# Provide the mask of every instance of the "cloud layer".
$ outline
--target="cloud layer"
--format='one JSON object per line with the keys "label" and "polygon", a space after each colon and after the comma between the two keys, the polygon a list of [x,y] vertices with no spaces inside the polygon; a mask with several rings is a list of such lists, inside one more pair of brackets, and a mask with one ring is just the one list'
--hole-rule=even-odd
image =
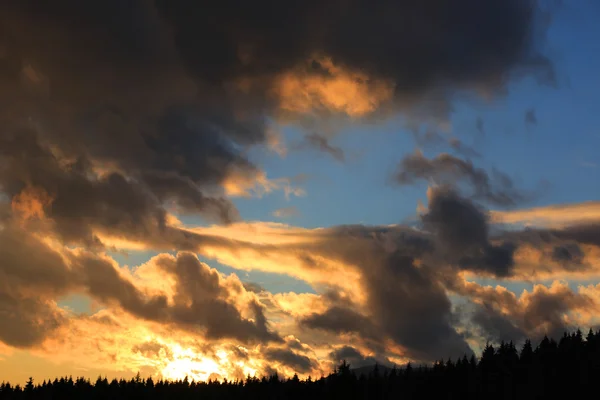
{"label": "cloud layer", "polygon": [[[208,363],[220,374],[267,373],[276,364],[282,373],[295,371],[313,375],[329,369],[343,355],[363,366],[369,359],[398,364],[408,360],[429,361],[442,355],[455,357],[473,352],[482,340],[520,339],[554,333],[576,326],[595,325],[600,299],[596,285],[573,288],[560,280],[568,277],[586,280],[599,275],[600,267],[596,262],[598,247],[568,233],[580,231],[574,225],[560,230],[490,230],[491,222],[486,211],[444,187],[431,191],[427,212],[422,216],[419,230],[398,225],[385,227],[347,226],[318,229],[295,228],[281,224],[248,223],[200,228],[172,228],[186,234],[190,249],[240,270],[259,270],[301,278],[316,288],[317,294],[271,293],[256,285],[243,284],[236,275],[224,276],[201,262],[193,253],[161,254],[133,270],[118,266],[109,256],[84,250],[63,248],[58,240],[25,231],[20,224],[5,224],[2,230],[2,313],[10,322],[0,330],[0,341],[12,347],[37,349],[44,354],[53,354],[51,349],[71,337],[92,324],[106,324],[121,335],[125,326],[113,322],[113,318],[124,319],[148,333],[140,333],[131,357],[138,359],[128,367],[133,368],[144,360],[154,373],[175,374],[166,364],[177,361],[169,353],[188,345],[193,355],[177,357]],[[104,308],[91,317],[75,315],[57,306],[56,301],[71,293],[84,293]],[[554,282],[536,285],[519,296],[502,286],[515,281],[526,281],[537,275]],[[483,286],[476,279],[496,276],[498,287]],[[163,347],[143,347],[148,336],[165,343]],[[195,344],[174,339],[175,331]],[[222,349],[220,356],[206,346]]]}
{"label": "cloud layer", "polygon": [[[79,362],[131,371],[139,369],[173,378],[187,372],[198,378],[282,372],[319,375],[342,358],[361,364],[422,361],[474,352],[477,339],[544,334],[580,323],[596,323],[590,312],[599,306],[598,287],[586,286],[575,290],[560,282],[537,286],[521,295],[477,284],[477,279],[494,278],[503,284],[536,279],[588,278],[600,272],[597,220],[571,220],[551,209],[488,212],[485,206],[516,206],[528,198],[507,175],[478,168],[470,161],[445,153],[429,159],[417,151],[400,162],[395,178],[400,185],[422,180],[433,183],[417,227],[349,225],[310,229],[266,222],[243,222],[232,198],[282,190],[286,196],[303,194],[301,177],[269,177],[249,151],[261,145],[286,155],[278,129],[291,125],[300,129],[305,143],[344,162],[344,151],[330,143],[331,133],[346,122],[366,123],[400,115],[411,125],[446,122],[457,96],[490,97],[502,94],[513,79],[526,74],[546,83],[553,80],[553,66],[537,47],[544,34],[543,11],[534,0],[323,1],[279,2],[226,0],[207,6],[181,0],[28,1],[0,4],[0,319],[0,346],[27,350],[64,362]],[[309,284],[315,293],[274,293],[241,279],[243,271],[257,271],[294,277]],[[79,315],[60,306],[61,299],[75,293],[90,299],[99,310]],[[149,261],[132,269],[116,262],[117,253],[150,252]],[[199,255],[240,271],[226,276],[200,260]],[[545,222],[528,229],[509,229],[496,223],[514,224],[530,218]],[[466,157],[478,155],[456,139],[451,147]],[[190,226],[181,220],[198,215],[214,225]],[[595,202],[573,207],[596,217]],[[294,215],[294,207],[275,210],[277,218]]]}

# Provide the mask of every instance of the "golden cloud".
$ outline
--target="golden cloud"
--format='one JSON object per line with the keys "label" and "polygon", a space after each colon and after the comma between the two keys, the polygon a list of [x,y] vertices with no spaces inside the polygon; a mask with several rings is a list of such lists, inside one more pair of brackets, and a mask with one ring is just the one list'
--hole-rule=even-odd
{"label": "golden cloud", "polygon": [[[370,77],[366,74],[359,71],[353,71],[335,64],[330,57],[319,56],[311,58],[302,68],[284,73],[279,76],[273,89],[274,94],[279,100],[281,109],[292,113],[307,114],[321,110],[346,114],[351,117],[359,117],[364,116],[378,109],[382,104],[391,100],[394,94],[394,82]],[[317,63],[324,72],[318,74],[305,72],[313,63]]]}
{"label": "golden cloud", "polygon": [[553,205],[549,206],[509,211],[490,211],[491,220],[495,223],[510,224],[517,224],[526,226],[530,226],[559,229],[568,226],[600,221],[600,202],[596,201],[590,201],[581,203]]}
{"label": "golden cloud", "polygon": [[53,198],[44,189],[27,185],[22,191],[13,197],[11,205],[13,213],[24,221],[35,218],[41,219],[45,219],[45,209],[52,204]]}

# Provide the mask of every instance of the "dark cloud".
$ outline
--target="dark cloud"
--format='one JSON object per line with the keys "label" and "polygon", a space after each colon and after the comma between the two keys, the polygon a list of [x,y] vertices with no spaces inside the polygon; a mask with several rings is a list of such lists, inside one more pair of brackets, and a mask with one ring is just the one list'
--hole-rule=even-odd
{"label": "dark cloud", "polygon": [[513,292],[476,285],[472,283],[462,288],[461,294],[468,296],[471,300],[477,303],[472,316],[472,322],[482,330],[485,336],[497,340],[508,339],[517,340],[527,337],[537,340],[546,335],[555,337],[561,335],[564,331],[574,327],[564,317],[565,313],[581,311],[589,312],[596,309],[597,305],[587,294],[573,292],[567,285],[556,282],[549,288],[538,284],[531,291],[523,293],[519,299]]}
{"label": "dark cloud", "polygon": [[380,356],[365,356],[355,348],[351,346],[344,346],[329,353],[330,360],[337,364],[344,360],[349,363],[351,368],[358,368],[368,366],[372,366],[376,364],[383,365],[391,365],[392,363],[386,357]]}
{"label": "dark cloud", "polygon": [[[156,249],[201,251],[206,243],[216,248],[252,248],[249,244],[199,234],[167,226],[167,208],[227,223],[240,218],[234,206],[223,194],[225,184],[245,185],[261,172],[246,156],[249,147],[266,143],[271,121],[304,123],[305,118],[332,116],[353,93],[326,92],[337,97],[328,102],[311,92],[310,82],[333,81],[345,73],[372,92],[390,89],[389,103],[367,102],[376,111],[372,117],[400,113],[446,118],[454,96],[463,92],[500,93],[510,79],[524,72],[543,80],[552,79],[552,66],[535,48],[539,4],[533,0],[327,1],[286,2],[225,0],[208,5],[181,0],[60,0],[56,1],[28,0],[0,3],[0,192],[14,202],[24,200],[30,187],[51,200],[43,207],[45,228],[66,243],[85,245],[90,251],[103,248],[97,233],[138,241]],[[453,327],[451,305],[439,274],[446,273],[443,262],[417,266],[417,261],[453,242],[470,256],[456,259],[464,269],[489,271],[501,276],[510,270],[511,249],[491,244],[481,215],[455,199],[439,198],[430,207],[427,223],[436,238],[402,228],[341,227],[323,232],[320,241],[301,254],[318,268],[318,254],[327,254],[357,268],[364,278],[369,319],[334,304],[325,315],[308,318],[309,324],[373,336],[365,326],[405,347],[408,355],[424,359],[470,352],[466,343]],[[22,346],[38,343],[62,322],[50,299],[74,289],[82,289],[101,302],[115,304],[135,316],[201,332],[210,338],[232,338],[241,341],[282,341],[270,330],[260,303],[249,304],[254,319],[243,318],[216,274],[190,253],[160,260],[164,272],[173,276],[177,284],[173,305],[165,297],[147,295],[105,259],[84,251],[70,255],[75,272],[67,268],[58,253],[42,243],[27,244],[28,236],[12,229],[0,233],[6,240],[0,246],[0,310],[2,317],[0,340]],[[507,206],[521,199],[509,178],[499,173],[489,174],[462,160],[446,155],[430,160],[414,156],[401,166],[400,182],[449,176],[470,183],[476,198]],[[281,95],[282,83],[295,76],[300,82],[296,95],[308,100],[308,110],[292,108]],[[298,368],[310,368],[310,360],[284,349],[270,356]],[[343,152],[318,136],[308,135],[307,141],[343,161]],[[454,222],[445,209],[456,210],[473,221],[459,221],[455,231],[445,225]],[[253,247],[264,252],[275,249],[266,245]]]}
{"label": "dark cloud", "polygon": [[502,341],[508,342],[509,341],[519,342],[526,337],[526,333],[521,329],[517,327],[505,316],[488,304],[484,304],[476,308],[472,316],[472,322],[483,331],[483,337],[490,341],[498,343]]}
{"label": "dark cloud", "polygon": [[461,159],[446,153],[442,153],[431,159],[426,158],[420,151],[407,156],[401,161],[395,176],[396,182],[403,185],[415,183],[420,180],[433,181],[439,184],[451,184],[455,185],[466,183],[471,188],[471,195],[474,199],[483,200],[491,204],[501,206],[512,206],[525,200],[529,197],[516,188],[511,178],[495,169],[489,175],[485,170],[475,167],[472,162]]}
{"label": "dark cloud", "polygon": [[429,200],[428,211],[422,218],[424,226],[437,239],[437,249],[441,258],[451,263],[455,263],[464,269],[486,273],[501,277],[505,277],[511,274],[514,263],[513,256],[516,246],[509,242],[498,245],[492,244],[489,237],[488,217],[485,211],[479,208],[469,200],[461,197],[452,190],[444,188],[433,189]]}
{"label": "dark cloud", "polygon": [[85,287],[89,294],[94,298],[105,304],[111,304],[119,306],[134,315],[141,318],[151,320],[157,320],[166,319],[168,313],[167,296],[147,296],[130,281],[121,276],[119,272],[111,262],[107,259],[98,258],[91,254],[83,254],[73,260],[78,263],[81,269],[79,278],[83,287]]}
{"label": "dark cloud", "polygon": [[34,297],[13,297],[9,294],[5,292],[0,292],[0,316],[3,321],[2,328],[0,330],[0,340],[8,345],[20,348],[29,347],[40,344],[47,337],[67,322],[67,318],[56,306],[52,301],[42,299]]}
{"label": "dark cloud", "polygon": [[196,256],[190,253],[179,253],[175,259],[163,257],[158,262],[162,269],[176,278],[176,288],[175,303],[170,312],[170,317],[174,322],[192,327],[199,326],[206,328],[205,335],[212,340],[225,337],[245,341],[278,341],[282,340],[276,334],[270,331],[262,307],[256,302],[249,304],[254,314],[254,322],[243,318],[238,310],[229,300],[231,295],[228,289],[221,284],[221,279],[217,271],[200,262]]}
{"label": "dark cloud", "polygon": [[[69,160],[53,153],[51,148],[42,144],[36,134],[30,130],[22,130],[18,135],[0,135],[0,156],[4,161],[0,167],[0,184],[5,193],[14,198],[28,187],[33,187],[44,192],[51,200],[51,206],[47,208],[46,216],[55,222],[54,228],[66,242],[77,242],[90,245],[99,244],[99,240],[94,235],[94,230],[126,237],[150,237],[165,226],[166,212],[162,206],[161,201],[169,198],[166,180],[156,175],[147,182],[156,189],[163,188],[153,193],[148,185],[120,172],[111,172],[101,175],[95,173],[89,159],[84,156]],[[230,220],[233,208],[226,200],[206,199],[198,190],[193,194],[193,186],[188,186],[189,192],[188,200],[203,204],[204,209],[218,209],[219,214]],[[185,181],[180,181],[181,187],[185,186]]]}
{"label": "dark cloud", "polygon": [[524,118],[525,124],[528,126],[533,126],[537,125],[538,120],[536,114],[535,109],[531,108],[525,111]]}
{"label": "dark cloud", "polygon": [[[595,238],[592,228],[582,229],[568,228],[557,230],[491,231],[486,211],[470,200],[445,187],[430,190],[428,210],[421,217],[419,229],[402,226],[374,226],[350,225],[319,229],[306,234],[312,239],[298,244],[280,245],[251,245],[260,254],[269,254],[273,257],[292,254],[302,262],[307,271],[319,271],[327,265],[318,260],[323,258],[341,263],[360,276],[360,287],[365,300],[364,308],[355,304],[352,295],[336,289],[336,279],[331,279],[330,289],[322,295],[327,307],[324,312],[311,314],[300,320],[301,327],[325,330],[334,333],[347,333],[378,354],[383,354],[385,340],[391,339],[403,349],[406,356],[425,361],[448,356],[456,357],[471,352],[463,335],[456,331],[457,315],[448,296],[449,291],[486,305],[475,313],[473,319],[485,338],[506,338],[510,335],[535,333],[547,326],[561,326],[555,316],[581,306],[579,302],[555,289],[547,296],[556,298],[553,304],[537,307],[531,299],[521,303],[508,291],[489,294],[464,290],[462,279],[456,272],[467,270],[478,276],[505,278],[528,276],[531,270],[515,270],[513,258],[517,246],[526,245],[547,250],[577,239],[591,241]],[[530,326],[525,323],[524,310],[535,308],[542,316]],[[239,243],[225,243],[236,248],[251,249],[250,244]],[[532,298],[541,299],[545,294],[536,292]],[[508,314],[500,311],[508,308]]]}
{"label": "dark cloud", "polygon": [[[563,271],[572,272],[584,272],[589,271],[592,265],[586,261],[585,246],[600,246],[600,225],[594,222],[580,222],[560,228],[527,228],[521,231],[515,231],[515,230],[498,233],[498,237],[512,243],[530,246],[540,251],[549,263],[558,263],[560,267]],[[543,270],[544,264],[538,267]]]}
{"label": "dark cloud", "polygon": [[301,373],[305,373],[310,371],[316,366],[315,362],[305,355],[298,354],[288,349],[270,348],[265,350],[263,354],[267,360],[285,365]]}
{"label": "dark cloud", "polygon": [[[188,67],[197,76],[211,81],[222,82],[240,76],[257,76],[268,75],[298,65],[314,52],[322,52],[342,64],[375,75],[395,79],[398,95],[412,95],[438,87],[447,82],[452,86],[475,84],[495,86],[502,83],[504,73],[516,67],[547,67],[547,63],[532,47],[534,21],[538,5],[532,1],[492,1],[478,2],[471,0],[456,2],[433,0],[424,5],[408,1],[356,2],[345,6],[337,2],[308,1],[293,7],[288,4],[273,4],[262,1],[251,5],[235,0],[213,5],[208,10],[204,7],[190,7],[187,2],[158,0],[156,4],[159,11],[173,26],[176,46]],[[326,67],[314,60],[310,65],[315,73],[326,73]],[[382,40],[390,37],[398,38],[393,41]],[[440,12],[429,13],[430,8]]]}
{"label": "dark cloud", "polygon": [[[0,327],[0,341],[17,346],[30,346],[40,343],[66,321],[66,315],[55,305],[54,300],[69,293],[84,291],[102,304],[116,306],[139,318],[168,324],[202,334],[211,339],[229,338],[244,342],[282,341],[278,336],[270,331],[261,305],[255,301],[248,304],[254,315],[254,321],[245,319],[233,304],[233,297],[238,293],[225,286],[216,271],[203,264],[193,254],[181,253],[175,258],[164,256],[157,260],[163,270],[175,278],[177,283],[173,304],[168,304],[166,296],[160,295],[148,295],[120,272],[112,260],[84,251],[59,253],[34,236],[13,225],[0,229],[0,301],[0,312],[8,323]],[[238,291],[243,290],[240,284]]]}
{"label": "dark cloud", "polygon": [[247,350],[244,349],[237,346],[230,346],[229,349],[237,360],[246,360],[249,358]]}
{"label": "dark cloud", "polygon": [[[478,276],[490,276],[498,278],[528,277],[531,272],[522,265],[515,269],[514,253],[522,245],[533,246],[551,254],[555,251],[563,257],[566,249],[577,259],[577,247],[570,245],[563,249],[566,240],[582,239],[591,241],[593,229],[538,230],[515,232],[491,231],[487,212],[476,204],[444,186],[430,190],[428,210],[422,215],[420,230],[410,229],[404,226],[372,227],[354,225],[318,230],[318,236],[323,242],[319,247],[304,248],[311,253],[340,261],[359,272],[366,302],[365,308],[359,313],[336,292],[329,292],[325,297],[330,304],[326,312],[310,315],[301,321],[303,326],[314,327],[338,333],[350,333],[363,339],[367,347],[386,338],[391,339],[401,347],[410,358],[421,360],[430,360],[443,354],[454,357],[471,351],[460,333],[456,332],[457,318],[464,312],[454,310],[447,293],[455,293],[477,302],[477,306],[471,316],[471,321],[483,336],[491,340],[518,339],[527,336],[537,337],[546,329],[556,333],[567,326],[562,314],[594,305],[585,296],[561,287],[538,287],[531,293],[520,300],[509,291],[463,290],[463,278],[456,272],[467,270]],[[566,272],[571,267],[563,267]],[[554,250],[559,245],[561,250]]]}
{"label": "dark cloud", "polygon": [[320,329],[340,333],[360,333],[365,336],[369,337],[375,334],[373,326],[370,319],[351,309],[338,306],[333,306],[323,313],[314,313],[304,318],[300,321],[303,326],[314,329]]}
{"label": "dark cloud", "polygon": [[289,349],[296,350],[302,352],[307,352],[312,350],[309,346],[304,344],[298,339],[294,337],[287,337],[286,340],[286,344]]}
{"label": "dark cloud", "polygon": [[457,357],[463,354],[471,354],[470,348],[453,327],[451,304],[444,287],[433,271],[427,268],[416,268],[413,258],[398,250],[388,256],[380,269],[365,266],[365,278],[367,282],[369,308],[382,328],[394,341],[403,347],[411,358],[419,360],[431,360],[443,353],[445,357]]}
{"label": "dark cloud", "polygon": [[449,143],[453,150],[460,155],[467,158],[477,158],[481,156],[476,150],[465,144],[457,138],[451,138]]}
{"label": "dark cloud", "polygon": [[575,243],[567,243],[563,245],[558,245],[553,248],[551,257],[555,261],[567,265],[579,265],[584,261],[585,254],[579,245]]}
{"label": "dark cloud", "polygon": [[[456,2],[429,0],[425,6],[411,1],[360,1],[347,4],[310,0],[298,5],[260,1],[250,4],[233,0],[208,5],[176,0],[87,1],[63,0],[50,4],[40,0],[5,2],[0,6],[1,43],[0,76],[1,133],[2,163],[25,168],[3,170],[0,186],[11,198],[33,173],[37,183],[50,188],[60,211],[73,206],[82,218],[70,220],[70,230],[87,226],[87,214],[120,224],[133,222],[125,213],[104,215],[115,208],[111,202],[124,203],[142,196],[153,199],[131,206],[145,223],[168,202],[182,212],[197,213],[226,222],[239,218],[233,204],[216,194],[227,180],[252,179],[260,172],[245,156],[246,147],[266,143],[268,124],[272,119],[302,120],[291,107],[285,108],[278,93],[285,76],[296,74],[307,82],[338,77],[341,70],[367,75],[359,82],[374,91],[387,81],[394,96],[387,111],[403,111],[411,109],[446,110],[454,94],[463,91],[501,91],[507,79],[523,71],[547,78],[552,69],[548,61],[536,51],[535,34],[540,10],[536,1],[463,0]],[[53,163],[48,154],[37,160],[44,149],[76,171],[64,172],[53,166],[43,173],[35,170]],[[343,152],[311,134],[307,139],[341,160]],[[116,170],[109,182],[98,183],[97,168]],[[35,131],[26,144],[16,138],[24,127]],[[102,205],[87,211],[87,197],[103,198]],[[308,94],[309,106],[318,110],[328,105]]]}
{"label": "dark cloud", "polygon": [[453,327],[451,304],[439,274],[447,273],[444,263],[425,263],[418,266],[416,261],[434,252],[434,242],[421,232],[403,227],[383,227],[345,226],[324,234],[326,238],[322,249],[312,249],[333,258],[339,258],[344,264],[356,266],[361,275],[361,283],[366,299],[366,311],[364,315],[353,310],[348,302],[333,298],[328,299],[333,303],[324,313],[311,315],[302,320],[302,324],[335,332],[353,333],[367,341],[369,346],[375,346],[386,338],[391,339],[405,349],[406,355],[419,360],[432,360],[441,355],[454,357],[472,353],[469,347]]}
{"label": "dark cloud", "polygon": [[67,293],[73,286],[68,272],[60,255],[47,245],[18,229],[14,229],[4,226],[0,231],[0,316],[3,322],[0,326],[0,340],[12,346],[19,347],[26,347],[38,344],[66,322],[66,317],[52,300],[56,297]]}
{"label": "dark cloud", "polygon": [[443,150],[447,151],[449,147],[454,152],[466,158],[477,158],[482,156],[477,151],[456,137],[449,136],[449,134],[441,133],[433,129],[429,128],[421,132],[415,128],[412,133],[418,146],[421,148],[425,148],[429,151],[439,151]]}
{"label": "dark cloud", "polygon": [[547,233],[557,238],[568,241],[573,241],[582,244],[600,246],[600,223],[596,222],[588,222],[566,227],[562,229],[549,230]]}
{"label": "dark cloud", "polygon": [[325,137],[315,133],[307,134],[305,138],[307,144],[312,147],[319,150],[329,154],[336,160],[340,162],[345,162],[345,155],[343,150],[339,147],[331,145],[328,139]]}

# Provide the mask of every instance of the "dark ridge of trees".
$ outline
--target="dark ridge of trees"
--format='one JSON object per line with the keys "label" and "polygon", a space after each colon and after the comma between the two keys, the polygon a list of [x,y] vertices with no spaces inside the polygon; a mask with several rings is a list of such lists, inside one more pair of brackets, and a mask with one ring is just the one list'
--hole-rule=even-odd
{"label": "dark ridge of trees", "polygon": [[300,380],[297,376],[282,380],[276,375],[261,378],[249,377],[243,381],[223,381],[194,382],[187,379],[176,381],[155,381],[151,378],[143,379],[139,375],[129,380],[109,380],[99,377],[93,384],[89,379],[68,377],[35,383],[31,378],[24,387],[3,382],[0,386],[0,399],[254,399],[258,400],[283,399],[469,399],[535,399],[568,398],[589,393],[596,393],[600,379],[600,332],[589,331],[586,337],[579,331],[565,335],[558,341],[545,337],[535,349],[529,340],[519,349],[511,342],[502,342],[496,347],[488,343],[483,351],[480,359],[463,357],[457,360],[439,360],[431,366],[414,366],[410,364],[403,368],[381,371],[376,368],[368,374],[355,375],[345,360],[329,376],[313,379]]}

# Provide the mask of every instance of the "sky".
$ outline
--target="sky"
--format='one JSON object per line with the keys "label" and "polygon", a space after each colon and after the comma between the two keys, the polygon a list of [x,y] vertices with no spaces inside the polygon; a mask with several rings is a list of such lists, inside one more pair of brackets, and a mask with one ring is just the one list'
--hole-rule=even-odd
{"label": "sky", "polygon": [[536,340],[568,330],[600,327],[600,127],[598,112],[600,84],[599,4],[594,1],[563,2],[526,0],[384,0],[283,2],[224,0],[216,4],[178,0],[31,1],[0,4],[0,320],[0,380],[18,383],[70,375],[129,377],[139,373],[157,378],[233,379],[266,374],[322,376],[343,359],[353,365],[421,363],[479,353],[485,342]]}

